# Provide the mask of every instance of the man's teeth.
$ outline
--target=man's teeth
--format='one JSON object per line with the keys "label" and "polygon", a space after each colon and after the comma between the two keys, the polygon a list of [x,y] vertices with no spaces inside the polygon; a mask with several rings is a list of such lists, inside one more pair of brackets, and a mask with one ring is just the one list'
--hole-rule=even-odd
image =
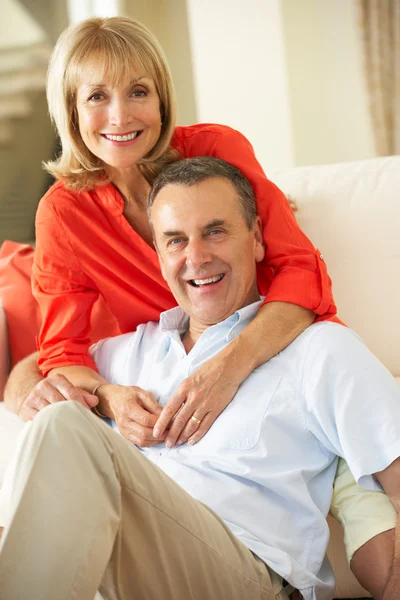
{"label": "man's teeth", "polygon": [[115,141],[128,141],[132,140],[136,138],[139,132],[137,132],[139,131],[124,135],[111,135],[105,134],[105,138]]}
{"label": "man's teeth", "polygon": [[224,274],[221,274],[210,278],[200,279],[196,279],[192,280],[193,284],[197,286],[213,283],[220,281],[224,276]]}

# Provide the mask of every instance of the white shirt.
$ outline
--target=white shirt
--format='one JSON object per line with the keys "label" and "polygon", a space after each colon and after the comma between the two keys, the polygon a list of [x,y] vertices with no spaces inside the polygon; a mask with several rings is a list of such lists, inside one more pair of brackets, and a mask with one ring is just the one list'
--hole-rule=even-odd
{"label": "white shirt", "polygon": [[[312,325],[282,352],[258,368],[243,382],[234,398],[201,441],[193,446],[185,445],[168,450],[164,444],[143,449],[144,454],[190,494],[213,509],[244,544],[284,578],[301,591],[306,600],[332,598],[334,578],[325,555],[329,534],[326,518],[330,505],[338,455],[346,459],[355,478],[366,488],[379,487],[370,474],[385,468],[400,455],[400,393],[395,381],[378,360],[372,355],[354,332],[340,325],[326,322]],[[261,303],[257,302],[240,310],[224,321],[207,329],[187,355],[180,338],[188,325],[188,318],[179,307],[161,314],[160,322],[139,326],[136,332],[101,341],[92,347],[92,353],[101,374],[112,383],[138,386],[153,393],[163,406],[182,381],[229,343],[255,316]]]}

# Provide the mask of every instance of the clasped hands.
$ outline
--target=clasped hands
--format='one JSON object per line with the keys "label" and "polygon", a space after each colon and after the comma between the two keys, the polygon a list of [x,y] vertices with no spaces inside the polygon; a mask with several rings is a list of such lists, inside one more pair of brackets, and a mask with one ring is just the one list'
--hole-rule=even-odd
{"label": "clasped hands", "polygon": [[[181,383],[163,408],[152,394],[136,386],[124,386],[113,384],[103,384],[99,390],[99,397],[105,399],[112,412],[120,433],[131,442],[141,447],[153,446],[164,442],[168,448],[185,443],[194,444],[205,435],[213,423],[233,398],[240,383],[234,383],[232,374],[218,362],[218,357],[214,357]],[[72,385],[64,375],[54,374],[39,382],[20,406],[18,413],[23,420],[30,420],[43,408],[49,404],[64,400],[77,401],[90,410],[98,404],[99,398]]]}

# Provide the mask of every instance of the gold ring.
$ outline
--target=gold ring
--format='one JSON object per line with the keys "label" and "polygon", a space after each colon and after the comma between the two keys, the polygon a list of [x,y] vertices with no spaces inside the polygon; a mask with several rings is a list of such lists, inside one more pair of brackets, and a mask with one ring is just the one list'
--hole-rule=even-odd
{"label": "gold ring", "polygon": [[201,423],[201,419],[198,418],[193,415],[191,416],[191,420],[197,424],[200,424]]}

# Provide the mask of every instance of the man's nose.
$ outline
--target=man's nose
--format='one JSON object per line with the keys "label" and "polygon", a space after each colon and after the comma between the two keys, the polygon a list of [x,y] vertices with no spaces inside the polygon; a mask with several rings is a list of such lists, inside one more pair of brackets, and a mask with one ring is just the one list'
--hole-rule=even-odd
{"label": "man's nose", "polygon": [[132,112],[131,108],[127,99],[114,99],[110,106],[110,114],[109,116],[110,124],[115,126],[122,127],[132,122],[133,118]]}
{"label": "man's nose", "polygon": [[188,266],[194,270],[198,270],[200,268],[204,265],[212,261],[212,255],[208,247],[206,242],[202,240],[192,240],[187,244],[186,253],[186,261]]}

